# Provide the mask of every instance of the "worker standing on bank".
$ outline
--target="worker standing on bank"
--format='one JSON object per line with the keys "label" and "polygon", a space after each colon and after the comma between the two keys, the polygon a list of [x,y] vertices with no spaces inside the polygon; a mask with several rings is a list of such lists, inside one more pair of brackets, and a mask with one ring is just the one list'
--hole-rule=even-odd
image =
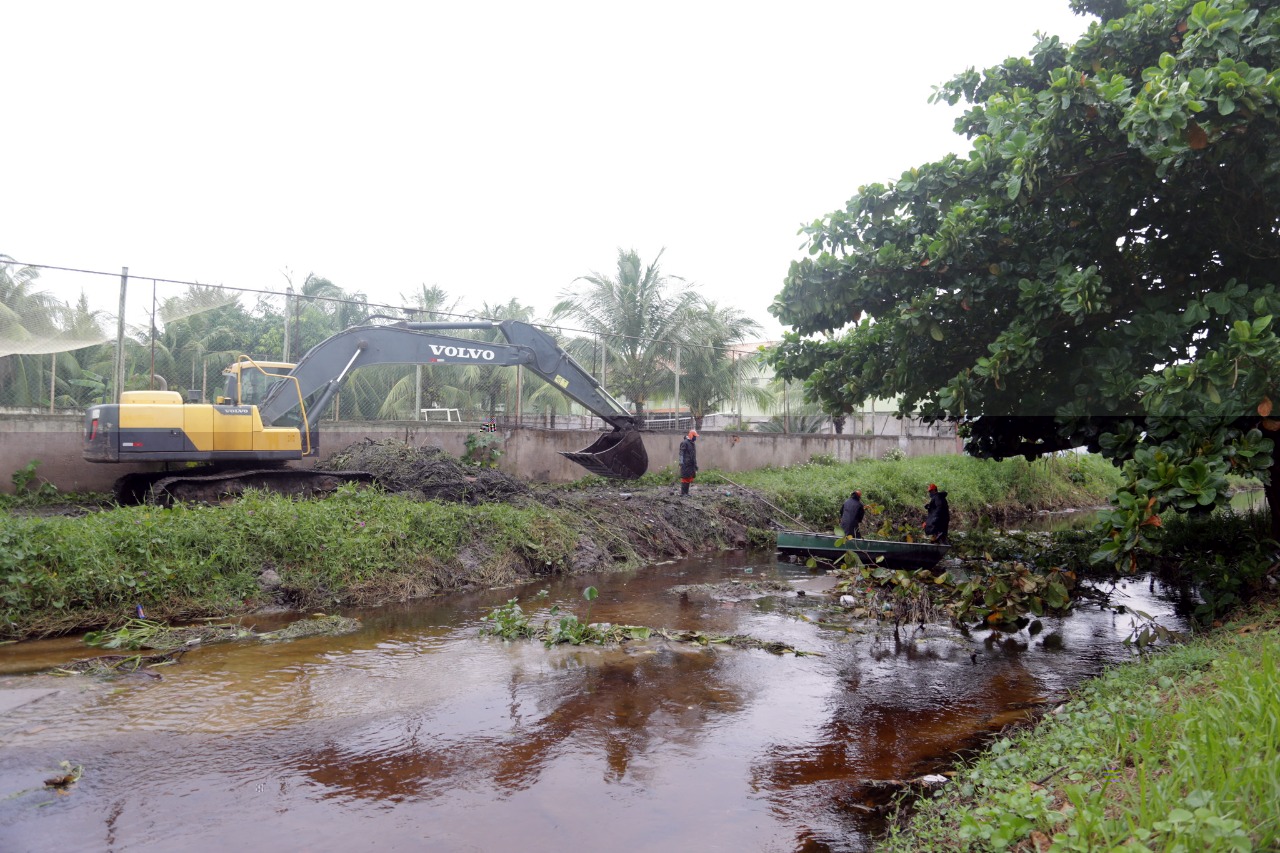
{"label": "worker standing on bank", "polygon": [[865,514],[865,509],[861,499],[861,492],[855,489],[844,502],[842,507],[840,524],[845,536],[851,538],[859,538],[859,528]]}
{"label": "worker standing on bank", "polygon": [[949,506],[946,491],[939,491],[937,485],[930,483],[928,487],[929,500],[925,506],[926,520],[923,526],[926,533],[934,543],[949,544],[948,534],[950,518]]}
{"label": "worker standing on bank", "polygon": [[679,445],[679,462],[681,482],[681,495],[688,495],[690,484],[695,479],[698,469],[696,451],[696,441],[698,434],[696,430],[691,429]]}

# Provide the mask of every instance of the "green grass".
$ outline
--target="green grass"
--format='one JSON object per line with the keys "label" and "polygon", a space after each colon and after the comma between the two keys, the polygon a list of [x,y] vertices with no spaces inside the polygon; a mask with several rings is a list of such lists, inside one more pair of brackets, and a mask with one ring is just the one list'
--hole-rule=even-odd
{"label": "green grass", "polygon": [[[1038,510],[1102,505],[1121,483],[1120,471],[1099,456],[1052,457],[1029,462],[1020,458],[996,461],[957,455],[906,458],[898,461],[868,460],[842,464],[810,464],[778,469],[769,468],[728,475],[734,481],[772,496],[780,508],[818,529],[836,526],[841,504],[853,489],[861,490],[864,502],[877,506],[896,524],[922,520],[927,484],[934,483],[947,492],[953,515],[953,529],[960,523],[975,523],[984,516],[999,521],[1021,517]],[[713,482],[717,472],[701,473],[699,480]]]}
{"label": "green grass", "polygon": [[[297,501],[255,493],[217,507],[192,506],[111,508],[77,517],[0,513],[0,638],[27,638],[117,624],[141,605],[152,619],[230,616],[272,602],[307,610],[409,599],[474,584],[497,585],[535,574],[568,571],[580,539],[597,540],[617,563],[638,560],[631,538],[648,535],[642,522],[627,526],[614,517],[566,506],[491,504],[471,505],[409,500],[375,490],[345,490],[322,501]],[[886,517],[920,515],[928,481],[949,488],[957,527],[980,513],[1022,513],[1051,506],[1101,502],[1110,466],[1098,459],[989,462],[955,456],[837,465],[812,464],[790,469],[733,474],[732,479],[756,490],[771,505],[821,528],[836,524],[840,506],[851,488],[861,488],[869,500],[885,504]],[[671,472],[658,472],[622,487],[629,491],[671,488]],[[713,548],[718,542],[713,525],[681,529]],[[267,569],[279,577],[279,587],[263,587]],[[698,477],[703,486],[718,483],[715,471]],[[734,498],[724,497],[718,508],[730,512]],[[604,482],[590,477],[579,485]]]}
{"label": "green grass", "polygon": [[[322,501],[295,501],[274,495],[250,494],[225,506],[178,505],[172,508],[134,507],[106,510],[78,518],[0,515],[0,633],[9,636],[56,633],[71,626],[114,623],[140,603],[152,618],[166,619],[240,612],[262,603],[258,578],[265,568],[277,572],[285,599],[300,609],[386,598],[394,590],[407,597],[441,591],[469,582],[510,582],[518,565],[529,571],[561,570],[573,552],[575,536],[564,518],[545,508],[520,508],[505,504],[468,505],[404,500],[372,490],[345,489]],[[490,574],[477,573],[459,558],[464,549],[484,555]]]}
{"label": "green grass", "polygon": [[1166,651],[1152,658],[1115,668],[1081,690],[1075,698],[1035,728],[995,742],[983,756],[965,767],[935,799],[921,801],[907,826],[893,830],[880,849],[894,851],[994,851],[1011,849],[1165,851],[1280,850],[1280,623],[1274,610],[1227,630]]}

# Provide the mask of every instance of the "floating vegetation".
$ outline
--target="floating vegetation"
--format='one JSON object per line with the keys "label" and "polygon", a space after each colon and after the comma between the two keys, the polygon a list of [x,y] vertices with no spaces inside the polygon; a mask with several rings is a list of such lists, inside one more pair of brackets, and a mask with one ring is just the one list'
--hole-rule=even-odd
{"label": "floating vegetation", "polygon": [[733,579],[725,582],[673,586],[667,592],[683,596],[704,594],[713,598],[726,598],[763,597],[776,596],[781,593],[794,596],[797,592],[792,585],[783,581],[769,580],[754,580],[746,581]]}
{"label": "floating vegetation", "polygon": [[315,636],[337,636],[357,632],[362,626],[358,619],[333,615],[314,614],[309,618],[298,620],[280,629],[255,635],[260,641],[283,641]]}
{"label": "floating vegetation", "polygon": [[298,620],[278,630],[262,632],[236,624],[210,624],[186,626],[172,626],[147,619],[132,619],[120,627],[109,631],[90,632],[84,636],[84,643],[97,648],[116,649],[170,651],[186,650],[198,646],[240,640],[279,641],[315,636],[336,636],[355,632],[361,628],[359,620],[347,617],[321,614],[315,614],[310,617]]}
{"label": "floating vegetation", "polygon": [[176,650],[169,652],[153,654],[119,655],[105,655],[75,660],[54,668],[52,672],[58,675],[83,675],[106,676],[123,675],[137,673],[142,670],[175,663],[185,650]]}
{"label": "floating vegetation", "polygon": [[807,656],[824,656],[820,653],[803,651],[778,641],[763,640],[746,635],[715,635],[697,631],[671,631],[659,628],[655,633],[671,641],[691,643],[705,646],[726,645],[741,649],[760,649],[776,655],[792,654],[798,657]]}
{"label": "floating vegetation", "polygon": [[120,627],[109,631],[88,632],[83,641],[93,647],[106,649],[153,650],[174,650],[228,641],[248,639],[258,636],[252,629],[232,624],[211,624],[179,627],[171,626],[161,622],[143,619],[132,619]]}
{"label": "floating vegetation", "polygon": [[74,765],[67,760],[60,763],[61,774],[44,780],[44,786],[53,789],[59,793],[67,793],[71,786],[75,784],[83,775],[83,765]]}
{"label": "floating vegetation", "polygon": [[[482,617],[481,633],[506,639],[538,639],[548,647],[559,644],[617,645],[628,641],[642,641],[658,636],[672,642],[691,643],[708,647],[722,645],[743,649],[760,649],[774,654],[815,655],[819,653],[801,651],[781,642],[764,640],[744,635],[715,635],[697,631],[681,631],[643,626],[583,622],[573,613],[562,612],[558,605],[552,607],[547,619],[538,626],[521,607],[517,598],[512,598]],[[594,599],[594,587],[589,587],[584,596],[589,602]],[[546,598],[545,589],[536,598]]]}

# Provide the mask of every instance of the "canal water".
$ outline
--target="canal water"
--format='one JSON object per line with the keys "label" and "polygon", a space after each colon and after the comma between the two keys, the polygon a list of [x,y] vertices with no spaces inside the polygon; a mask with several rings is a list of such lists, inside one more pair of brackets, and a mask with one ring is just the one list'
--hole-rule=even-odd
{"label": "canal water", "polygon": [[[894,640],[892,629],[866,625],[831,626],[816,606],[830,580],[819,572],[776,562],[771,554],[735,553],[608,574],[567,578],[356,612],[363,630],[347,636],[267,644],[234,642],[191,651],[176,665],[107,682],[83,676],[55,680],[34,673],[91,653],[76,637],[0,647],[0,689],[58,691],[0,715],[0,851],[392,851],[847,851],[868,849],[882,825],[876,809],[884,794],[874,783],[931,773],[1039,703],[1052,700],[1110,663],[1126,660],[1131,618],[1091,605],[1066,618],[1045,620],[1040,634],[964,636],[934,625]],[[541,611],[555,602],[588,619],[582,590],[596,585],[590,620],[757,637],[814,654],[802,656],[653,640],[606,649],[505,641],[480,635],[480,617],[512,596]],[[1116,590],[1117,599],[1177,626],[1175,598],[1141,581]],[[672,592],[674,587],[767,579],[782,580],[807,595],[760,599],[747,590]],[[43,787],[66,761],[84,773],[65,795]],[[244,621],[263,630],[280,626],[280,617]]]}

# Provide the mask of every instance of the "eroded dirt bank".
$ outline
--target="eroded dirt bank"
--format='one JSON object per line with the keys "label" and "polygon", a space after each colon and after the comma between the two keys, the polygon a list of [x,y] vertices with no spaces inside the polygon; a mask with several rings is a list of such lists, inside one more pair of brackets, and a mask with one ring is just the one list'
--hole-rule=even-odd
{"label": "eroded dirt bank", "polygon": [[688,497],[679,495],[678,488],[604,481],[598,486],[571,488],[527,484],[495,469],[469,468],[436,447],[413,447],[399,442],[358,442],[330,459],[326,466],[335,470],[369,470],[384,490],[412,499],[427,499],[473,504],[503,501],[517,506],[543,506],[567,512],[582,523],[570,571],[596,571],[619,562],[649,562],[682,557],[696,552],[768,546],[769,532],[785,524],[786,518],[757,494],[737,487],[694,484]]}

